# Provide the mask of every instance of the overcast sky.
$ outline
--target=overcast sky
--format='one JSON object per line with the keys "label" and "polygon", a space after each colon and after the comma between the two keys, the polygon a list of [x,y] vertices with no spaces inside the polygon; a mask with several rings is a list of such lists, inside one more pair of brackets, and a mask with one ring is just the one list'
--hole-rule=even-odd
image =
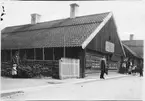
{"label": "overcast sky", "polygon": [[[144,39],[145,30],[145,2],[141,1],[76,1],[74,2],[79,4],[79,14],[77,15],[86,15],[99,13],[111,11],[113,12],[113,14],[118,30],[119,35],[122,40],[126,40],[129,39],[129,35],[132,34],[134,34],[134,39],[141,40],[139,39]],[[18,1],[14,1],[12,2],[3,2],[2,6],[3,5],[5,6],[6,14],[4,17],[4,20],[1,27],[2,28],[9,26],[19,25],[24,24],[30,24],[31,17],[30,14],[35,13],[37,13],[41,15],[41,21],[48,21],[57,19],[66,18],[70,16],[70,6],[68,6],[72,3],[75,3],[72,1],[46,1],[40,2],[32,1],[26,2]]]}

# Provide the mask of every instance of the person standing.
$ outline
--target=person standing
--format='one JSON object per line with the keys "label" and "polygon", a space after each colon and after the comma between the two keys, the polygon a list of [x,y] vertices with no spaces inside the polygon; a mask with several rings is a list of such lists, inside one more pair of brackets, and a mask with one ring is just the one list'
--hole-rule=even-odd
{"label": "person standing", "polygon": [[13,57],[12,60],[13,65],[12,70],[12,74],[13,78],[16,78],[17,76],[17,69],[19,65],[19,61],[20,61],[18,50]]}
{"label": "person standing", "polygon": [[17,64],[18,67],[20,62],[19,52],[17,51],[15,54],[15,56],[13,58],[14,63]]}
{"label": "person standing", "polygon": [[143,77],[143,63],[141,63],[139,69],[140,77]]}
{"label": "person standing", "polygon": [[13,64],[12,71],[12,77],[15,78],[17,77],[17,64]]}
{"label": "person standing", "polygon": [[126,62],[126,69],[128,75],[129,73],[129,67],[130,63],[128,59]]}
{"label": "person standing", "polygon": [[101,70],[100,79],[105,79],[104,76],[105,71],[106,67],[105,57],[103,57],[103,59],[101,61]]}
{"label": "person standing", "polygon": [[122,70],[123,74],[128,72],[127,71],[125,60],[122,64]]}
{"label": "person standing", "polygon": [[128,73],[127,64],[126,66],[126,61],[124,61],[124,73],[127,74]]}
{"label": "person standing", "polygon": [[132,62],[130,60],[129,65],[128,74],[131,74],[132,72]]}

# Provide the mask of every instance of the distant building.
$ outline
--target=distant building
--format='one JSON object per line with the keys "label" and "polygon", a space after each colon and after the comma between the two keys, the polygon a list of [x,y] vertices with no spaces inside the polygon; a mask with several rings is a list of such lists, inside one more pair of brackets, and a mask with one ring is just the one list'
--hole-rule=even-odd
{"label": "distant building", "polygon": [[123,40],[122,42],[125,49],[124,48],[126,55],[126,57],[130,59],[129,60],[133,62],[133,64],[141,64],[139,63],[143,62],[143,49],[144,45],[143,44],[143,40],[134,40],[133,37],[134,37],[132,33],[130,36],[130,40]]}

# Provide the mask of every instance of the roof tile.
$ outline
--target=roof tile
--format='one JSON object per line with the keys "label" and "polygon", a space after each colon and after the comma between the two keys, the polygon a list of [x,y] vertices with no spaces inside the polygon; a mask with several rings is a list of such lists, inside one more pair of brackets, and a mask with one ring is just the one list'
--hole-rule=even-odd
{"label": "roof tile", "polygon": [[[86,39],[100,24],[103,20],[109,13],[101,13],[103,14],[98,14],[86,16],[79,17],[71,19],[70,18],[58,20],[47,22],[45,22],[33,25],[26,25],[11,27],[6,28],[4,31],[2,35],[2,49],[17,48],[32,48],[51,47],[63,47],[64,45],[67,47],[72,47],[81,46],[82,44]],[[65,35],[65,39],[64,41],[64,37]]]}

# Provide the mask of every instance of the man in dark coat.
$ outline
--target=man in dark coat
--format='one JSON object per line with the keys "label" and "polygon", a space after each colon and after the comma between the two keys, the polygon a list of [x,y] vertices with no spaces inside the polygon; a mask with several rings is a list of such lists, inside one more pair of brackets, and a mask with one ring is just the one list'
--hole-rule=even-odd
{"label": "man in dark coat", "polygon": [[105,79],[104,76],[105,71],[106,67],[105,59],[104,57],[101,61],[101,70],[100,79]]}
{"label": "man in dark coat", "polygon": [[141,63],[139,67],[140,78],[141,77],[143,77],[143,63]]}
{"label": "man in dark coat", "polygon": [[19,65],[20,60],[19,53],[20,52],[16,52],[12,59],[13,64],[15,64]]}

